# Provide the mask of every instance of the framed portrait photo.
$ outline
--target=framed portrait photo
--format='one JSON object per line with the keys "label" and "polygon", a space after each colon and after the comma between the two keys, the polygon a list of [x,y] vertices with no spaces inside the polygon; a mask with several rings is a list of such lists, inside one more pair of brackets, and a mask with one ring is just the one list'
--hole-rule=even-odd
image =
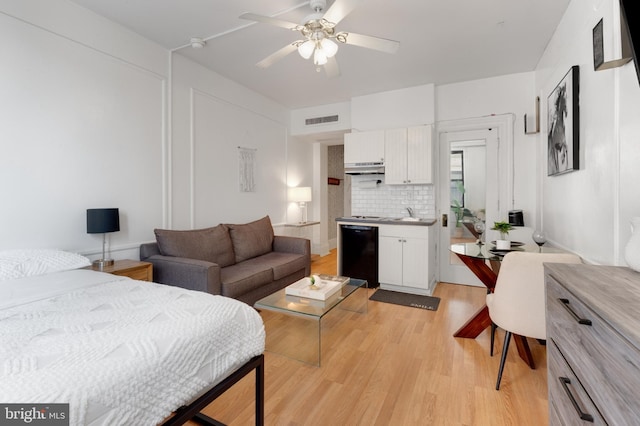
{"label": "framed portrait photo", "polygon": [[579,169],[579,66],[573,66],[561,80],[548,97],[547,101],[548,121],[548,177]]}

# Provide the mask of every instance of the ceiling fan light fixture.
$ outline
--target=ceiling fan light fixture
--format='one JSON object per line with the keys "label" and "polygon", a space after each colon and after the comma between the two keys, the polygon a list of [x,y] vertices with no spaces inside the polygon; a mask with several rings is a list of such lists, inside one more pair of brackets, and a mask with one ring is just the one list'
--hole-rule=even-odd
{"label": "ceiling fan light fixture", "polygon": [[315,49],[314,56],[314,64],[317,65],[324,65],[326,64],[328,59],[326,54],[322,48],[319,47]]}
{"label": "ceiling fan light fixture", "polygon": [[298,32],[302,37],[296,41],[283,47],[256,64],[258,67],[265,68],[296,50],[303,59],[309,59],[314,56],[313,62],[318,72],[324,67],[328,77],[334,77],[340,75],[338,66],[334,57],[337,53],[339,43],[348,44],[355,46],[376,50],[387,53],[395,53],[398,49],[400,42],[371,36],[335,30],[337,25],[363,0],[331,0],[331,6],[325,11],[328,0],[308,0],[308,4],[314,12],[308,16],[300,23],[294,23],[271,17],[249,13],[243,13],[240,18],[275,26]]}
{"label": "ceiling fan light fixture", "polygon": [[337,53],[338,49],[338,45],[333,41],[327,38],[323,38],[320,43],[320,45],[323,51],[327,58],[331,58],[332,57]]}
{"label": "ceiling fan light fixture", "polygon": [[312,40],[308,40],[303,43],[301,43],[298,47],[298,51],[301,57],[305,59],[309,59],[313,53],[316,46],[315,42]]}

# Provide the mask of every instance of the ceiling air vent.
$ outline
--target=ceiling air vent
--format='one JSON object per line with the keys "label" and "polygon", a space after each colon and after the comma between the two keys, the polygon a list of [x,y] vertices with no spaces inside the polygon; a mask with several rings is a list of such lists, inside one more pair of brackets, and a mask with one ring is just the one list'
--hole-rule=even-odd
{"label": "ceiling air vent", "polygon": [[338,115],[332,115],[330,116],[321,117],[309,118],[305,119],[305,125],[315,125],[325,123],[336,122],[340,119]]}

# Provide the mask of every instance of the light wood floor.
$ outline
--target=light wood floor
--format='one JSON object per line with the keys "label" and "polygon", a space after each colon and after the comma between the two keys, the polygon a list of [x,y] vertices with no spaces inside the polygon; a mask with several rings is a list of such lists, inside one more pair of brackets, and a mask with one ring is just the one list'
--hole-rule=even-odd
{"label": "light wood floor", "polygon": [[[440,283],[433,294],[442,299],[436,312],[369,301],[367,315],[334,309],[323,327],[322,367],[318,368],[269,352],[265,352],[265,424],[271,425],[543,425],[548,423],[548,414],[545,347],[530,339],[530,345],[538,367],[534,370],[529,369],[517,355],[515,344],[511,345],[500,391],[494,390],[504,334],[498,330],[495,356],[489,356],[489,330],[484,331],[476,340],[453,338],[453,334],[483,303],[487,291],[481,288]],[[250,374],[207,408],[205,413],[229,425],[251,425],[254,421],[254,375]],[[336,273],[335,253],[315,260],[311,266],[314,273]]]}

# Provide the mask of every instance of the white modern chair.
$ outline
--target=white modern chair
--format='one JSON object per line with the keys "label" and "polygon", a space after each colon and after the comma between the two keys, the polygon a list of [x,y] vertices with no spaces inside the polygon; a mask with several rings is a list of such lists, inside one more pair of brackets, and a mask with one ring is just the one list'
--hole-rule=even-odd
{"label": "white modern chair", "polygon": [[575,255],[566,253],[543,253],[517,252],[507,253],[502,260],[494,292],[487,295],[486,303],[493,323],[506,331],[496,386],[497,391],[499,388],[510,341],[512,334],[546,340],[545,303],[544,270],[543,263],[582,263],[581,258]]}

